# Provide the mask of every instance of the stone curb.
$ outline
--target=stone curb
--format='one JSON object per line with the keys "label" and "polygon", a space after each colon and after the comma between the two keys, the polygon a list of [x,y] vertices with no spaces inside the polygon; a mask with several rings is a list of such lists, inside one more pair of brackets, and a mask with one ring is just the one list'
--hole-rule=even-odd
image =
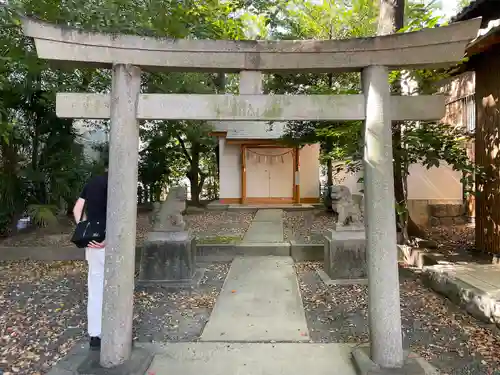
{"label": "stone curb", "polygon": [[[238,255],[265,255],[290,256],[290,242],[285,243],[247,244],[197,244],[197,255],[201,261],[205,260],[222,261],[229,261]],[[0,261],[18,261],[22,260],[45,261],[72,261],[85,260],[85,250],[71,246],[63,247],[37,246],[39,247],[0,247]],[[141,248],[137,246],[136,251],[136,260],[140,260]]]}
{"label": "stone curb", "polygon": [[409,246],[401,245],[397,245],[398,249],[398,260],[410,266],[416,267],[420,269],[426,266],[430,266],[439,264],[441,256],[432,252],[428,249],[424,248],[414,248]]}
{"label": "stone curb", "polygon": [[[197,255],[201,260],[222,261],[229,261],[238,255],[263,255],[292,256],[295,262],[308,261],[323,261],[324,244],[303,244],[292,241],[282,243],[230,244],[197,244]],[[85,251],[72,246],[64,247],[36,246],[38,247],[0,247],[0,261],[16,261],[23,260],[46,261],[66,261],[85,260]],[[136,259],[140,259],[141,247],[136,248]]]}
{"label": "stone curb", "polygon": [[64,261],[85,260],[85,249],[80,249],[73,246],[63,247],[37,246],[39,247],[0,247],[0,261],[18,261],[23,260],[46,261]]}
{"label": "stone curb", "polygon": [[243,255],[248,256],[265,256],[269,255],[274,256],[290,256],[290,242],[284,242],[282,243],[251,243],[229,244],[197,244],[197,257],[203,259],[207,258],[210,259],[218,259],[222,261],[229,261],[233,260],[235,256],[239,256]]}
{"label": "stone curb", "polygon": [[290,241],[290,255],[295,262],[310,261],[324,261],[324,244],[299,243],[295,241]]}
{"label": "stone curb", "polygon": [[491,295],[462,280],[458,279],[453,273],[453,270],[460,266],[454,265],[436,265],[423,267],[423,283],[430,287],[435,291],[447,297],[453,302],[463,308],[470,314],[476,318],[487,323],[495,323],[500,329],[500,296]]}
{"label": "stone curb", "polygon": [[[275,248],[279,255],[289,255],[293,258],[295,262],[308,261],[323,261],[324,257],[324,244],[310,243],[297,243],[296,240],[282,243],[260,244],[197,244],[197,255],[202,257],[211,255],[215,256],[240,255],[246,254],[243,250],[252,247],[258,247],[265,251],[266,248]],[[4,247],[0,246],[0,261],[30,260],[45,261],[60,261],[85,260],[85,251],[72,246],[64,247],[37,246],[35,247]],[[421,268],[425,266],[438,264],[439,260],[437,256],[425,249],[418,249],[406,248],[398,245],[399,251],[399,260],[404,262],[409,265]],[[288,247],[290,248],[289,252],[283,251]],[[140,248],[137,248],[136,253],[140,253]]]}
{"label": "stone curb", "polygon": [[329,286],[344,285],[368,285],[368,280],[367,278],[355,279],[331,279],[330,277],[324,270],[320,269],[316,269],[317,274],[325,285]]}

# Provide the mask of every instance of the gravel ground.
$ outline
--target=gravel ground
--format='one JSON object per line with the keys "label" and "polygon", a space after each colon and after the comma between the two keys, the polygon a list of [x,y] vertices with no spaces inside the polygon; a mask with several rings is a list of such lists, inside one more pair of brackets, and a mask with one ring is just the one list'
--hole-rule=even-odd
{"label": "gravel ground", "polygon": [[185,219],[191,231],[197,238],[199,242],[234,242],[242,239],[249,227],[255,213],[251,212],[219,211],[204,211],[206,212],[185,215]]}
{"label": "gravel ground", "polygon": [[326,230],[331,229],[334,222],[333,214],[327,212],[323,209],[313,209],[315,210],[299,211],[284,211],[284,233],[285,241],[293,240],[299,243],[323,243],[323,237]]}
{"label": "gravel ground", "polygon": [[[500,374],[500,336],[495,327],[481,323],[460,310],[448,300],[436,294],[421,284],[416,275],[405,269],[400,269],[402,318],[406,344],[441,370],[443,375],[483,375]],[[311,337],[313,342],[336,342],[363,343],[369,341],[367,315],[367,286],[358,285],[326,287],[314,270],[323,266],[319,263],[301,263],[296,265],[299,282]]]}
{"label": "gravel ground", "polygon": [[[223,240],[242,238],[249,226],[254,214],[250,212],[228,212],[204,211],[183,216],[190,231],[199,239],[222,237]],[[70,246],[74,246],[70,241],[74,228],[73,224],[70,220],[62,219],[57,225],[49,228],[39,228],[35,230],[18,234],[0,241],[0,246],[17,246],[21,247],[36,246],[58,246],[63,247]],[[152,227],[149,213],[139,213],[137,220],[137,243],[139,247]]]}
{"label": "gravel ground", "polygon": [[[75,245],[70,242],[71,236],[74,230],[74,226],[73,222],[65,218],[59,220],[58,224],[50,227],[42,228],[38,228],[21,232],[10,237],[0,240],[0,246],[9,247],[13,246],[24,247],[35,246],[39,247],[46,246],[72,247]],[[141,244],[151,227],[150,219],[148,213],[140,213],[137,218],[137,243]]]}
{"label": "gravel ground", "polygon": [[[85,337],[86,319],[86,262],[0,262],[0,371],[3,375],[16,374],[28,374],[35,375],[47,372],[53,364],[63,357],[77,341]],[[208,318],[229,269],[229,263],[217,263],[209,265],[199,289],[190,293],[186,291],[170,292],[159,289],[137,289],[135,297],[135,339],[139,341],[192,341],[198,338]]]}
{"label": "gravel ground", "polygon": [[430,227],[426,232],[428,237],[439,243],[442,250],[452,252],[473,250],[475,243],[475,226],[470,224],[466,225],[460,225],[444,226]]}
{"label": "gravel ground", "polygon": [[426,232],[428,238],[433,240],[438,243],[438,249],[432,249],[433,252],[437,252],[443,255],[443,260],[451,262],[474,262],[480,264],[491,264],[491,255],[475,251],[475,229],[474,225],[464,225],[442,226],[428,228]]}

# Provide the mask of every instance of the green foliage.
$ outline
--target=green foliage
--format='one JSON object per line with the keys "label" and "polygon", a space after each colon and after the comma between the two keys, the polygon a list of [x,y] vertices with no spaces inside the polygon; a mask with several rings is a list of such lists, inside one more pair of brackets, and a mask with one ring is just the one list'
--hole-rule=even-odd
{"label": "green foliage", "polygon": [[[450,165],[454,169],[463,173],[463,182],[465,186],[471,186],[472,179],[476,171],[475,165],[471,162],[466,153],[465,146],[472,136],[463,129],[453,127],[447,124],[432,122],[424,122],[420,123],[412,122],[406,122],[402,137],[402,141],[405,147],[401,155],[404,162],[405,167],[415,163],[420,163],[428,168],[439,167],[443,161]],[[404,170],[406,176],[409,170]]]}
{"label": "green foliage", "polygon": [[[92,167],[83,157],[81,147],[77,142],[77,136],[70,121],[55,117],[55,92],[60,91],[75,91],[87,88],[91,84],[85,83],[85,79],[92,76],[92,71],[80,71],[74,73],[51,70],[43,61],[37,59],[32,41],[22,35],[18,15],[10,8],[0,7],[0,54],[3,63],[0,68],[0,235],[8,235],[18,218],[25,214],[31,215],[34,222],[39,225],[47,225],[53,223],[57,213],[65,210],[73,204],[90,172]],[[48,11],[44,15],[50,15],[53,4],[44,2],[42,4]],[[10,0],[9,5],[20,6],[22,2]]]}
{"label": "green foliage", "polygon": [[[32,41],[22,35],[17,13],[33,15],[46,21],[95,31],[181,38],[242,39],[246,37],[244,25],[253,19],[238,10],[247,5],[243,1],[189,0],[175,1],[171,0],[143,1],[119,0],[69,0],[61,1],[9,0],[9,7],[1,7],[0,59],[6,64],[0,65],[0,134],[3,178],[9,181],[3,187],[18,186],[0,199],[11,200],[0,206],[7,207],[5,217],[12,221],[29,207],[35,207],[46,216],[55,205],[60,209],[71,206],[84,182],[92,172],[102,169],[102,165],[91,165],[85,161],[78,143],[79,137],[73,130],[71,121],[67,122],[54,118],[54,93],[63,91],[106,92],[110,89],[110,71],[89,69],[63,71],[53,70],[44,62],[37,59]],[[209,136],[210,126],[203,122],[181,122],[171,121],[141,124],[141,139],[143,146],[140,155],[139,175],[142,183],[141,189],[149,192],[149,199],[157,199],[168,185],[180,182],[186,175],[195,186],[192,190],[196,202],[208,175],[216,173],[215,140]],[[210,74],[152,73],[144,72],[142,81],[144,91],[155,93],[212,93],[220,89],[216,84],[218,77]],[[50,206],[50,210],[41,210],[42,205]]]}
{"label": "green foliage", "polygon": [[[378,3],[371,0],[326,1],[318,2],[294,0],[240,0],[230,1],[208,0],[9,0],[9,7],[0,7],[0,232],[8,230],[20,215],[27,211],[38,225],[49,225],[57,213],[70,207],[88,176],[104,166],[86,161],[71,121],[55,118],[55,92],[108,92],[112,76],[109,71],[92,69],[56,70],[37,58],[32,41],[22,35],[17,12],[32,14],[47,21],[90,30],[178,38],[215,39],[338,39],[373,36],[377,27]],[[158,199],[168,186],[189,178],[194,201],[200,199],[206,183],[217,178],[217,141],[210,136],[211,124],[195,121],[155,121],[141,124],[140,134],[143,147],[140,152],[139,174],[142,190],[152,199]],[[288,122],[286,141],[293,144],[320,143],[322,163],[344,160],[350,168],[357,168],[362,155],[362,122],[340,122]],[[407,123],[403,137],[402,160],[408,165],[417,161],[432,167],[440,160],[445,160],[455,168],[469,173],[472,169],[465,159],[460,145],[462,141],[454,130],[440,125]],[[326,74],[274,74],[267,77],[265,91],[277,94],[357,94],[361,89],[359,73]],[[153,93],[196,93],[237,92],[238,75],[230,74],[225,77],[207,73],[160,73],[144,72],[142,77],[143,91]],[[403,31],[413,31],[425,27],[435,27],[439,21],[431,6],[409,1],[406,11],[406,25]],[[433,71],[410,72],[412,78],[418,81],[420,92],[431,92],[433,83],[444,75]],[[393,82],[401,79],[401,74],[392,74]],[[217,193],[212,191],[209,198],[214,198]]]}
{"label": "green foliage", "polygon": [[[378,9],[377,2],[360,0],[341,2],[288,2],[289,7],[281,11],[284,15],[279,27],[269,33],[278,39],[340,39],[373,36],[376,30]],[[361,156],[361,137],[362,123],[358,121],[344,122],[292,121],[287,123],[285,139],[288,143],[293,143],[301,145],[311,143],[319,143],[321,147],[321,162],[328,164],[329,176],[332,172],[332,161],[347,161],[347,168],[359,169],[359,163],[353,161]],[[273,74],[266,83],[266,91],[276,94],[346,95],[359,93],[361,89],[360,77],[359,73],[332,73],[330,74]]]}
{"label": "green foliage", "polygon": [[[354,2],[304,2],[294,7],[282,23],[279,32],[274,33],[285,39],[303,38],[320,39],[339,39],[351,37],[375,36],[378,10],[374,2]],[[401,147],[394,147],[395,160],[399,161],[393,168],[402,171],[403,186],[409,173],[409,166],[414,163],[420,163],[429,168],[438,166],[444,161],[456,170],[463,171],[465,186],[471,186],[470,180],[477,170],[467,157],[464,146],[467,136],[463,130],[454,128],[447,124],[406,122],[401,124],[402,132]],[[307,121],[305,122],[288,122],[286,140],[297,144],[320,143],[322,147],[321,160],[328,165],[329,173],[336,173],[331,161],[345,161],[345,167],[352,171],[360,169],[363,152],[362,133],[362,122],[335,123]],[[317,74],[273,75],[267,83],[268,92],[284,94],[358,94],[361,89],[359,73],[321,75]],[[429,70],[416,70],[404,72],[391,72],[390,79],[394,94],[401,95],[401,81],[416,81],[417,91],[404,94],[430,94],[435,92],[435,83],[448,76],[448,72]],[[440,6],[436,2],[427,3],[416,1],[406,2],[405,27],[398,32],[411,32],[426,28],[437,27],[442,20],[434,11]],[[399,215],[407,215],[406,202],[399,202]]]}
{"label": "green foliage", "polygon": [[48,205],[32,204],[27,207],[27,213],[32,220],[35,225],[42,227],[44,227],[54,223],[58,220],[55,215],[58,207],[54,205]]}

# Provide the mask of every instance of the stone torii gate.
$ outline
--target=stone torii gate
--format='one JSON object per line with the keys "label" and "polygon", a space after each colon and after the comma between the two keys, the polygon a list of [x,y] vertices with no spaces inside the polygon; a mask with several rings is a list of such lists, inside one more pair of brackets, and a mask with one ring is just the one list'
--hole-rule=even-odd
{"label": "stone torii gate", "polygon": [[[139,134],[138,120],[174,119],[262,121],[313,120],[365,120],[364,183],[369,289],[369,313],[372,361],[383,367],[402,367],[404,359],[402,344],[394,201],[391,124],[392,120],[434,120],[444,117],[444,96],[418,96],[406,97],[390,96],[388,74],[389,70],[442,67],[457,62],[463,57],[466,44],[475,37],[480,23],[478,19],[417,32],[370,38],[344,40],[266,41],[179,40],[84,32],[56,26],[32,19],[23,19],[24,35],[34,38],[39,58],[74,66],[90,66],[113,69],[111,94],[61,93],[57,95],[57,116],[70,118],[111,119],[106,260],[102,347],[100,361],[103,367],[115,367],[127,361],[131,355],[137,191],[137,173]],[[140,70],[154,70],[170,71],[237,72],[247,82],[254,72],[315,72],[362,71],[363,94],[345,96],[217,95],[141,94]]]}

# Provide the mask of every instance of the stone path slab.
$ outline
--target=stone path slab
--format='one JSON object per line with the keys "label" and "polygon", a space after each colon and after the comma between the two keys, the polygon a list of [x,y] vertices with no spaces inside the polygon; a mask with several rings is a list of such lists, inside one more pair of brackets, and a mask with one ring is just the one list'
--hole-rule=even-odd
{"label": "stone path slab", "polygon": [[214,375],[227,375],[231,374],[246,375],[330,375],[334,374],[343,375],[355,375],[356,373],[350,359],[351,345],[345,344],[334,344],[282,343],[278,344],[262,343],[229,344],[225,343],[173,343],[164,346],[164,354],[157,354],[147,373],[151,374]]}
{"label": "stone path slab", "polygon": [[242,243],[261,243],[282,242],[284,241],[283,232],[283,210],[279,209],[259,209],[255,215],[253,220],[243,239]]}
{"label": "stone path slab", "polygon": [[448,264],[444,265],[440,265],[426,266],[423,268],[425,280],[434,290],[446,296],[455,303],[465,308],[465,310],[475,317],[486,322],[494,323],[500,328],[500,265],[494,265],[474,264],[460,265]]}
{"label": "stone path slab", "polygon": [[281,209],[259,209],[256,213],[253,220],[255,222],[268,222],[272,221],[277,222],[282,222],[283,220],[283,210]]}
{"label": "stone path slab", "polygon": [[293,267],[294,262],[291,257],[257,256],[235,258],[211,316],[201,336],[200,341],[267,342],[265,341],[309,341],[309,335],[295,271]]}
{"label": "stone path slab", "polygon": [[[330,375],[334,374],[343,375],[356,375],[355,369],[351,362],[350,355],[353,345],[332,343],[327,344],[305,343],[247,343],[173,342],[166,344],[140,343],[133,344],[136,349],[150,353],[154,357],[147,371],[134,374],[141,375],[162,375],[166,374],[181,375],[281,375]],[[97,352],[89,354],[88,343],[82,341],[74,346],[67,355],[50,370],[46,375],[74,375],[78,373],[78,368]],[[148,360],[144,363],[136,363],[136,365],[148,365]]]}

